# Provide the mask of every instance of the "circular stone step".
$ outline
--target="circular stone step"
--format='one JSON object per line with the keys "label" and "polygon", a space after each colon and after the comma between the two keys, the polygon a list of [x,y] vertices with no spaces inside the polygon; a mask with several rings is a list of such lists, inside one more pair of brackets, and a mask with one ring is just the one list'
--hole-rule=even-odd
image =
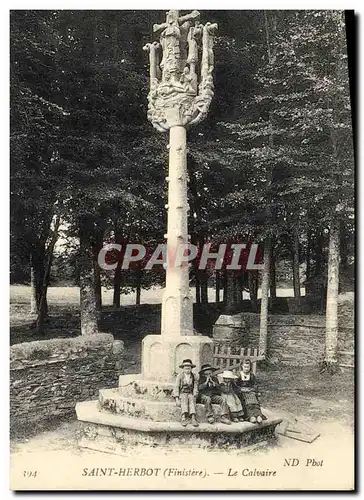
{"label": "circular stone step", "polygon": [[[150,420],[157,422],[166,422],[171,421],[180,422],[181,410],[176,406],[175,402],[166,400],[162,401],[139,398],[135,398],[119,393],[118,389],[104,389],[99,391],[99,400],[100,406],[103,411],[109,412],[126,416]],[[197,419],[201,422],[207,422],[204,405],[197,403],[196,408]],[[220,406],[213,404],[213,409],[216,416],[219,417],[221,413]]]}
{"label": "circular stone step", "polygon": [[264,409],[264,412],[269,418],[260,425],[252,424],[248,422],[234,423],[230,425],[201,423],[199,427],[195,428],[190,425],[182,427],[180,423],[175,421],[165,422],[159,422],[133,417],[128,417],[100,411],[99,401],[87,401],[81,403],[77,403],[76,408],[77,417],[80,422],[80,433],[79,446],[95,450],[118,454],[122,454],[133,445],[138,444],[153,446],[180,446],[227,449],[245,447],[256,443],[275,440],[275,428],[283,421]]}
{"label": "circular stone step", "polygon": [[141,374],[129,374],[119,376],[119,382],[118,393],[123,396],[138,399],[147,399],[151,401],[164,401],[171,402],[175,400],[171,395],[173,390],[174,384],[169,382],[163,382],[143,379]]}

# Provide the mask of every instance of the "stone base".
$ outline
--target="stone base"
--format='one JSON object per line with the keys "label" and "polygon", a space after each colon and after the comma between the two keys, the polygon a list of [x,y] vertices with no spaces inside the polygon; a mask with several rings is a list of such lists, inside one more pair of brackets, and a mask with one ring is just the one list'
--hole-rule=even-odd
{"label": "stone base", "polygon": [[204,406],[197,403],[197,417],[200,423],[199,427],[195,428],[190,425],[183,427],[180,422],[180,408],[177,408],[171,394],[173,389],[173,383],[168,381],[150,380],[143,379],[141,374],[129,374],[119,376],[119,387],[114,389],[101,389],[99,395],[99,400],[83,402],[76,405],[77,418],[81,423],[81,437],[78,446],[95,450],[118,454],[124,454],[127,446],[142,444],[152,446],[158,445],[179,447],[183,446],[209,448],[229,448],[234,447],[238,448],[274,440],[276,427],[282,420],[266,410],[262,411],[269,418],[260,425],[247,422],[233,423],[229,425],[223,424],[219,421],[220,409],[219,405],[213,405],[216,420],[214,424],[207,423]]}
{"label": "stone base", "polygon": [[[168,401],[152,400],[144,398],[134,398],[124,395],[120,395],[117,389],[105,389],[100,391],[100,395],[99,399],[100,405],[100,411],[105,411],[110,412],[124,416],[139,418],[156,422],[179,422],[181,413],[180,408],[176,407],[175,401]],[[196,404],[198,422],[207,422],[205,413],[204,404]],[[221,412],[219,405],[212,405],[216,416],[219,417]]]}
{"label": "stone base", "polygon": [[142,444],[152,446],[162,445],[178,449],[179,447],[216,448],[220,449],[227,448],[239,448],[262,442],[271,442],[275,440],[275,428],[283,420],[272,416],[269,411],[263,410],[269,419],[260,425],[243,422],[226,425],[219,423],[212,424],[200,423],[199,427],[195,428],[190,425],[182,427],[179,421],[158,422],[141,418],[129,417],[101,411],[99,401],[89,401],[76,404],[77,417],[80,422],[80,435],[79,447],[116,454],[123,454],[130,445]]}
{"label": "stone base", "polygon": [[119,376],[119,385],[116,392],[122,396],[127,396],[132,398],[145,399],[152,401],[174,401],[171,395],[174,387],[174,382],[169,382],[154,380],[147,380],[142,378],[142,374],[128,374]]}
{"label": "stone base", "polygon": [[176,376],[181,370],[179,366],[183,359],[190,358],[195,365],[197,373],[203,363],[212,363],[213,359],[213,340],[205,336],[191,336],[169,337],[158,335],[148,335],[143,339],[142,346],[142,363],[143,371],[142,375],[144,379],[154,380],[168,382],[174,382]]}

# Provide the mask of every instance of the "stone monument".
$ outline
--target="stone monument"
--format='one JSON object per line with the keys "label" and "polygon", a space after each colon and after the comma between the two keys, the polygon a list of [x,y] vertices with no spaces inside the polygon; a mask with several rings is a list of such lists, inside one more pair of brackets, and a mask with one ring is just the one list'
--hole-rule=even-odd
{"label": "stone monument", "polygon": [[[169,170],[167,179],[168,185],[168,223],[166,236],[166,286],[162,301],[161,335],[150,335],[143,340],[142,355],[142,376],[149,379],[172,381],[182,360],[188,358],[193,360],[198,370],[202,363],[212,363],[213,349],[213,342],[209,337],[195,336],[193,332],[193,303],[189,287],[189,269],[186,262],[178,262],[178,257],[188,250],[189,238],[187,224],[189,208],[187,198],[187,159],[186,128],[198,123],[206,117],[213,94],[213,35],[217,28],[216,24],[207,23],[203,25],[199,23],[200,15],[197,10],[181,17],[176,9],[170,10],[167,14],[165,23],[153,27],[154,33],[160,33],[160,41],[145,45],[144,49],[149,53],[150,73],[150,90],[148,98],[148,119],[158,131],[169,133]],[[199,62],[198,44],[202,38],[202,56]],[[200,76],[195,70],[200,63]]]}
{"label": "stone monument", "polygon": [[[206,117],[213,94],[213,35],[217,28],[216,24],[207,23],[203,25],[199,23],[200,14],[196,11],[180,16],[178,10],[169,10],[164,24],[154,25],[154,32],[160,34],[160,41],[148,44],[143,48],[149,53],[150,69],[150,91],[148,97],[148,119],[159,132],[169,132],[169,171],[167,179],[168,185],[168,223],[166,236],[166,285],[162,301],[161,335],[147,335],[142,342],[142,374],[120,375],[118,389],[101,389],[98,401],[87,401],[76,404],[77,416],[81,423],[81,436],[78,446],[115,453],[122,453],[125,444],[139,442],[146,444],[181,444],[220,447],[234,445],[243,446],[272,436],[279,419],[265,421],[257,430],[256,425],[246,422],[227,426],[218,422],[213,426],[207,423],[203,405],[197,403],[197,416],[201,424],[198,428],[182,427],[180,423],[180,409],[176,407],[172,392],[176,374],[183,359],[191,358],[196,366],[196,376],[202,364],[213,362],[213,340],[206,336],[194,335],[193,324],[193,303],[190,294],[188,264],[180,258],[188,247],[187,157],[186,128],[198,123]],[[202,55],[199,61],[199,45],[202,41]]]}

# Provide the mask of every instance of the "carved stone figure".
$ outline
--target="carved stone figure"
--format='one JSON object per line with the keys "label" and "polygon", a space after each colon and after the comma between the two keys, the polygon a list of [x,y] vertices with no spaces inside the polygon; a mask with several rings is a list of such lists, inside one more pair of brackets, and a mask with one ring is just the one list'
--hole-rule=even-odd
{"label": "carved stone figure", "polygon": [[148,52],[149,52],[150,70],[150,87],[152,88],[160,75],[159,62],[159,54],[158,52],[160,48],[160,44],[158,42],[154,42],[151,44],[146,44],[142,49]]}
{"label": "carved stone figure", "polygon": [[189,95],[195,96],[197,93],[197,77],[196,73],[192,73],[190,69],[186,66],[184,69],[180,80],[183,85],[184,89],[185,92]]}
{"label": "carved stone figure", "polygon": [[188,42],[188,56],[187,61],[190,65],[192,64],[196,64],[198,61],[198,47],[197,38],[201,33],[201,26],[203,25],[199,25],[195,27],[191,27],[189,31],[187,40]]}
{"label": "carved stone figure", "polygon": [[213,45],[213,34],[217,29],[217,24],[212,24],[208,22],[203,28],[203,32],[202,39],[203,48],[201,66],[201,75],[202,79],[212,74],[214,66]]}
{"label": "carved stone figure", "polygon": [[[167,12],[166,23],[153,26],[154,32],[160,32],[160,43],[156,42],[147,45],[143,48],[149,52],[150,68],[150,90],[148,98],[148,118],[156,129],[160,131],[165,131],[178,124],[184,126],[196,124],[206,116],[213,94],[213,81],[212,74],[214,65],[213,48],[213,34],[217,28],[216,24],[207,23],[203,26],[199,21],[199,11],[195,11],[181,17],[176,9]],[[199,61],[198,43],[202,37],[202,51],[200,81],[196,72],[196,67]],[[162,59],[159,65],[160,54]]]}

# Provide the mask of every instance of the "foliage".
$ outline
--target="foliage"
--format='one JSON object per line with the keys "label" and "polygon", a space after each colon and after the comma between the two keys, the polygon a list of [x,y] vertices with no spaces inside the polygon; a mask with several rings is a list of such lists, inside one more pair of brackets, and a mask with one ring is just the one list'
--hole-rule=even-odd
{"label": "foliage", "polygon": [[[204,11],[202,17],[220,25],[215,47],[215,97],[207,120],[197,128],[189,130],[190,226],[193,239],[217,242],[262,240],[272,234],[281,250],[279,258],[286,259],[290,249],[292,232],[298,225],[302,244],[305,248],[308,233],[315,234],[329,227],[333,218],[340,220],[343,233],[349,238],[353,231],[353,153],[343,13],[339,11]],[[90,215],[106,241],[115,240],[162,243],[165,224],[167,137],[155,132],[146,119],[148,63],[141,46],[152,38],[151,26],[165,17],[161,11],[12,11],[11,17],[11,248],[14,272],[25,277],[31,251],[43,248],[48,238],[52,219],[61,200],[64,237],[70,246],[74,245],[81,216]],[[78,256],[72,251],[68,259],[57,258],[57,266],[74,266],[76,272],[66,271],[77,278]],[[145,275],[145,286],[160,282],[160,275]],[[134,277],[130,273],[122,278],[125,287],[134,286]],[[103,280],[110,285],[110,275],[104,274]]]}

